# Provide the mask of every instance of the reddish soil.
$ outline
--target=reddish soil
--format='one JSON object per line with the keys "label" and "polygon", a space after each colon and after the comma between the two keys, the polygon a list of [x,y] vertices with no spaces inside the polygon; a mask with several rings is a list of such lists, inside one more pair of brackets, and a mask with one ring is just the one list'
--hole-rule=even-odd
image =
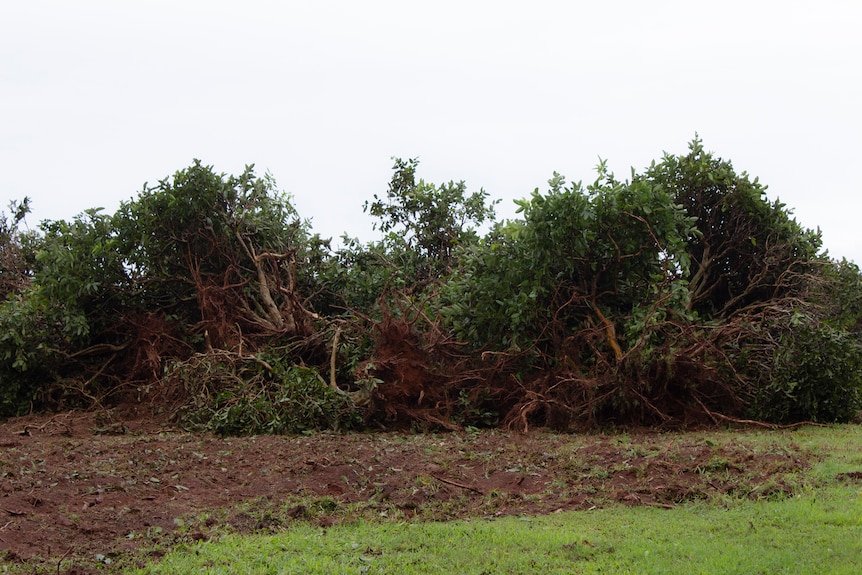
{"label": "reddish soil", "polygon": [[312,521],[324,527],[341,521],[403,519],[425,520],[594,508],[616,503],[670,507],[681,502],[730,494],[736,496],[767,496],[789,490],[786,475],[805,467],[811,455],[781,448],[764,451],[733,442],[717,447],[696,434],[565,435],[537,432],[522,434],[493,431],[436,435],[368,434],[225,438],[181,432],[150,420],[112,421],[96,414],[69,413],[51,417],[15,419],[0,425],[0,559],[23,572],[77,573],[122,572],[122,566],[156,559],[176,543],[208,539],[226,532],[274,532],[296,521]]}

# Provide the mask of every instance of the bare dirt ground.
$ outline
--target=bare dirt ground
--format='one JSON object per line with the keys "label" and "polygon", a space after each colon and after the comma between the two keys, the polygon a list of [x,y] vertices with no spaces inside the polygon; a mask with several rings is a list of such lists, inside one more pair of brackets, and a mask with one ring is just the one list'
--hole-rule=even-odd
{"label": "bare dirt ground", "polygon": [[697,434],[632,433],[609,435],[564,435],[539,432],[524,434],[495,431],[417,435],[391,433],[227,438],[181,432],[149,419],[121,420],[92,412],[13,419],[0,425],[0,563],[24,572],[67,573],[122,572],[123,566],[155,560],[173,545],[213,538],[227,532],[275,532],[297,521],[310,521],[325,527],[342,521],[404,519],[424,520],[588,509],[616,503],[670,507],[682,502],[719,496],[767,496],[787,491],[793,473],[807,467],[813,455],[785,448],[763,451],[732,442],[718,447]]}

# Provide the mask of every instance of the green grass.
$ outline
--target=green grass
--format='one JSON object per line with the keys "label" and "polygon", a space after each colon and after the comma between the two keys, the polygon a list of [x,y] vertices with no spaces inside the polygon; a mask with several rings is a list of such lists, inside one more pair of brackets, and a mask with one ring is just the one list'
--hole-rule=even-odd
{"label": "green grass", "polygon": [[616,508],[532,518],[512,518],[449,523],[344,525],[325,529],[302,524],[274,537],[226,537],[219,541],[179,550],[142,573],[207,573],[211,574],[354,573],[382,574],[441,573],[532,573],[747,574],[862,573],[862,500],[858,488],[844,487],[817,492],[817,497],[796,497],[779,502],[742,502],[729,510],[698,505],[672,510],[649,508]]}
{"label": "green grass", "polygon": [[404,523],[358,522],[325,528],[300,523],[274,536],[225,536],[218,540],[178,549],[139,573],[279,574],[304,573],[396,574],[443,573],[493,574],[561,573],[714,574],[855,574],[862,573],[862,484],[843,479],[841,473],[862,470],[862,428],[854,425],[828,429],[809,428],[786,433],[707,433],[702,435],[715,443],[740,440],[754,446],[793,443],[821,455],[821,461],[799,481],[796,494],[776,500],[726,499],[694,503],[672,509],[614,507],[539,517],[515,517],[439,523]]}

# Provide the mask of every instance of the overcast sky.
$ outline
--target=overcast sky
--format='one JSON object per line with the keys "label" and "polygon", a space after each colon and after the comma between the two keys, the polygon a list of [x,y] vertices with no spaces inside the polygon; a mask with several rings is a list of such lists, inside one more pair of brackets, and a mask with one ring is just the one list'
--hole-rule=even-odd
{"label": "overcast sky", "polygon": [[394,157],[420,157],[419,176],[430,182],[466,180],[469,190],[481,188],[502,201],[497,213],[504,218],[514,215],[512,200],[543,188],[555,169],[573,180],[592,181],[599,156],[622,178],[669,153],[683,154],[696,131],[707,148],[768,185],[768,197],[782,199],[805,227],[821,227],[829,254],[862,263],[860,215],[862,208],[862,3],[857,0],[779,1],[469,1],[181,1],[2,1],[0,15],[0,209],[25,196],[32,197],[31,228],[43,219],[68,219],[90,207],[103,207],[110,213],[143,188],[200,159],[220,172],[236,173],[252,162],[260,173],[270,172],[318,233],[338,238],[344,231],[365,241],[377,238],[361,205],[386,190]]}

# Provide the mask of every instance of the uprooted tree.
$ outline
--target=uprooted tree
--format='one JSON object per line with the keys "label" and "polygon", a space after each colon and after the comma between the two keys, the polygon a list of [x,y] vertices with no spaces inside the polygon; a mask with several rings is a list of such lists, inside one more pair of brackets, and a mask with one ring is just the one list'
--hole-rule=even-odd
{"label": "uprooted tree", "polygon": [[[250,167],[236,178],[220,175],[198,163],[144,190],[110,217],[91,209],[71,221],[43,222],[40,237],[34,242],[36,257],[31,281],[5,301],[0,316],[0,353],[3,384],[3,412],[10,413],[30,408],[31,403],[50,405],[102,404],[149,393],[166,400],[184,391],[166,383],[191,383],[173,375],[182,371],[183,363],[214,364],[212,371],[201,370],[201,377],[211,374],[210,387],[195,382],[194,392],[232,398],[237,387],[247,383],[238,373],[253,374],[258,383],[279,375],[278,363],[317,363],[327,356],[325,346],[316,339],[315,314],[306,308],[301,289],[306,279],[305,258],[316,242],[285,196],[277,192],[270,177],[257,178]],[[258,354],[262,349],[282,349],[271,363]]]}
{"label": "uprooted tree", "polygon": [[857,265],[820,254],[820,234],[801,227],[780,202],[767,200],[765,187],[708,152],[696,138],[685,156],[670,155],[623,182],[600,164],[598,178],[587,187],[554,174],[547,189],[519,202],[521,218],[496,224],[483,236],[475,230],[494,216],[484,191],[467,195],[465,183],[434,185],[416,179],[417,162],[397,160],[387,196],[366,205],[385,238],[367,245],[351,239],[336,253],[314,234],[269,177],[220,175],[198,163],[143,191],[111,216],[90,209],[71,221],[44,222],[36,234],[16,231],[28,204],[13,205],[13,219],[0,228],[3,301],[0,315],[0,413],[10,415],[35,406],[107,406],[115,402],[145,400],[175,411],[188,424],[224,433],[281,432],[362,425],[457,427],[468,425],[549,426],[564,428],[610,423],[672,426],[753,418],[769,421],[847,421],[862,409],[862,278]]}
{"label": "uprooted tree", "polygon": [[[857,311],[859,268],[818,256],[819,234],[802,228],[778,202],[769,202],[760,183],[735,173],[730,163],[705,152],[697,139],[684,157],[668,156],[628,182],[618,181],[600,164],[598,180],[586,189],[555,174],[547,194],[537,192],[520,204],[524,219],[499,227],[465,257],[464,264],[443,288],[441,311],[461,340],[470,342],[483,360],[473,364],[485,377],[485,396],[495,397],[502,420],[516,426],[605,422],[677,425],[681,422],[755,417],[772,421],[847,420],[862,408],[862,352]],[[836,304],[835,295],[848,299],[846,305]]]}

